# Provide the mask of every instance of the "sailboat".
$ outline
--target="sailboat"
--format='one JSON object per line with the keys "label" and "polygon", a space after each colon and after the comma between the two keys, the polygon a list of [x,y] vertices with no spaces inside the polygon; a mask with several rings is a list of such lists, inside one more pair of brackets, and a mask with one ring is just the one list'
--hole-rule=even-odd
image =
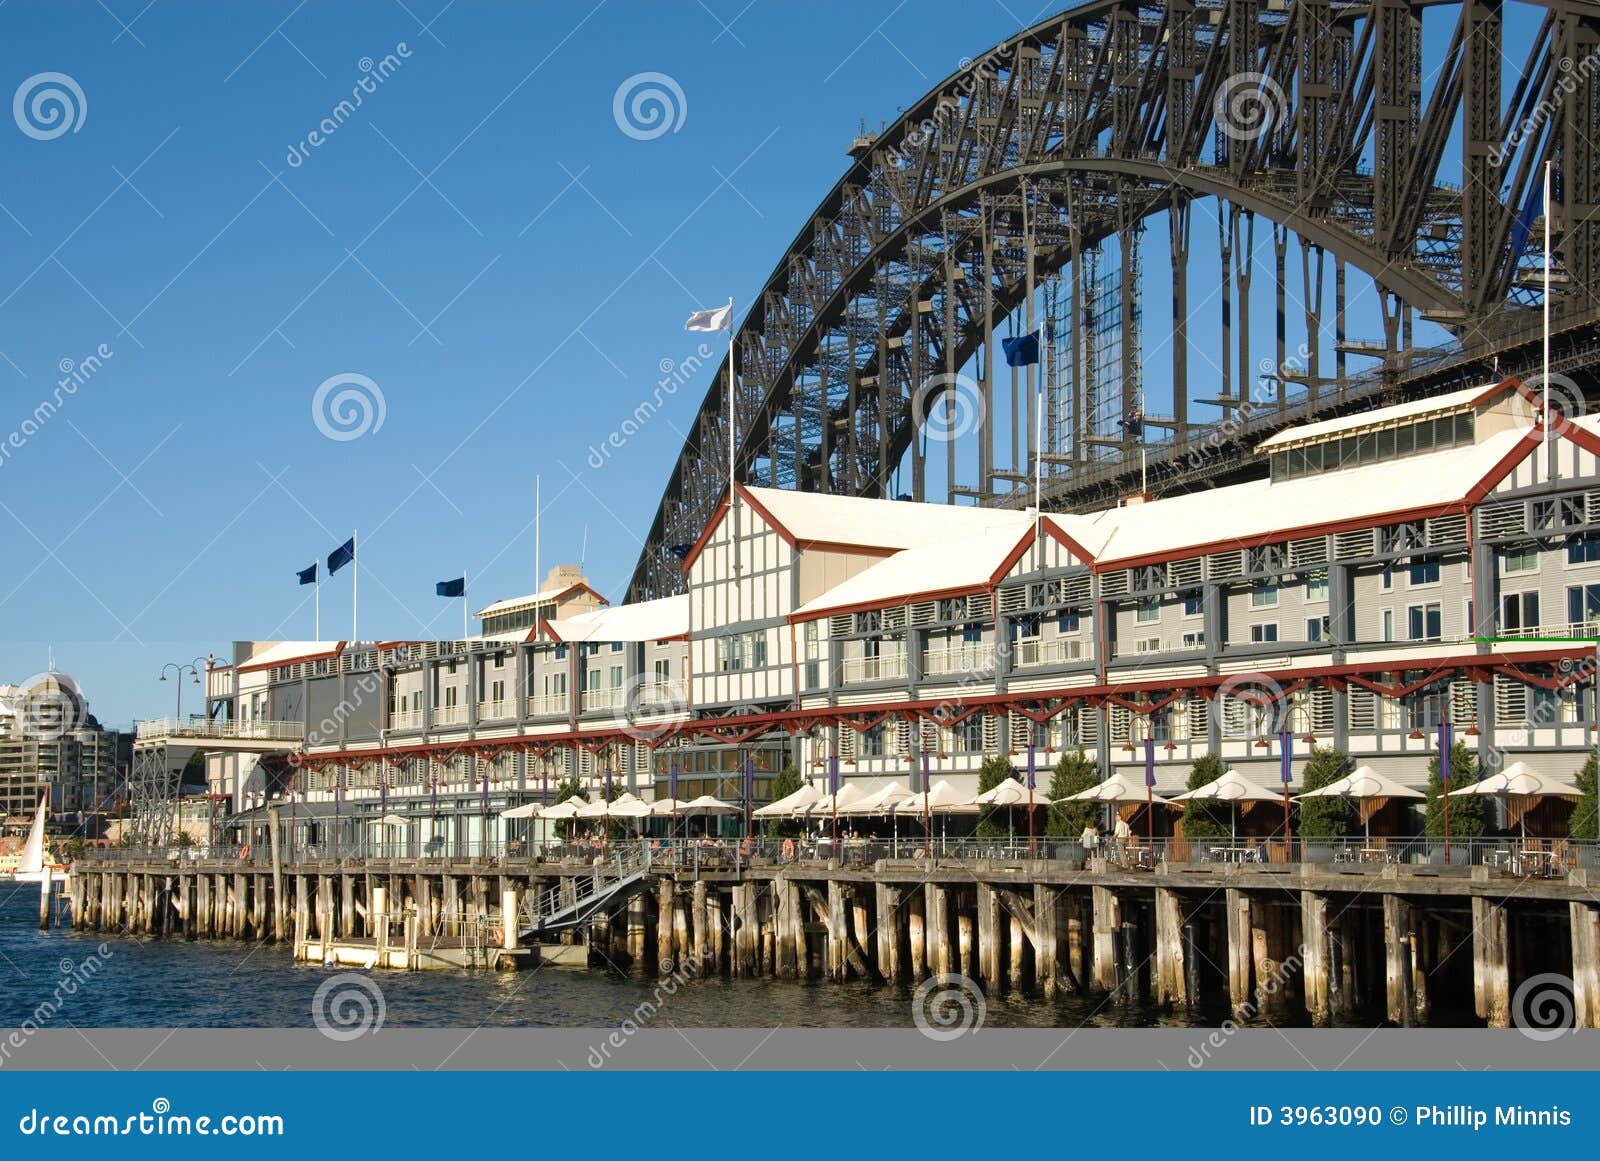
{"label": "sailboat", "polygon": [[45,829],[48,801],[48,792],[41,796],[29,835],[12,876],[16,882],[38,882],[63,880],[70,868],[47,857],[45,847]]}

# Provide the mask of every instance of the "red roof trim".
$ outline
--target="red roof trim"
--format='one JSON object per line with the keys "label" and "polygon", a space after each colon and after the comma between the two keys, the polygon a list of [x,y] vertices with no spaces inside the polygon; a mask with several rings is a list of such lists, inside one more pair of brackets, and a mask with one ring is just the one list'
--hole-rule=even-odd
{"label": "red roof trim", "polygon": [[302,654],[273,661],[257,662],[246,662],[236,666],[236,672],[241,673],[310,661],[335,658],[340,655],[348,643],[340,640],[326,651]]}

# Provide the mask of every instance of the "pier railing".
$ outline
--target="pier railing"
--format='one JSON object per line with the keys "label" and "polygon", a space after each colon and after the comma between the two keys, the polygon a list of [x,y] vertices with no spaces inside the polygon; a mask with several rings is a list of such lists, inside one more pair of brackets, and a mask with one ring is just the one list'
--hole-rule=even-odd
{"label": "pier railing", "polygon": [[[1492,872],[1519,877],[1556,877],[1582,867],[1600,867],[1600,844],[1589,840],[1490,838],[1452,839],[1446,863],[1445,841],[1433,837],[1307,839],[1247,838],[1102,838],[1089,848],[1077,839],[1019,835],[987,838],[855,837],[810,836],[786,839],[760,835],[747,837],[666,838],[568,842],[530,847],[523,840],[388,842],[373,840],[300,844],[282,849],[283,865],[403,862],[410,864],[488,863],[506,867],[551,864],[604,868],[642,860],[657,868],[694,874],[736,871],[746,866],[817,863],[866,868],[883,861],[1038,861],[1112,870],[1151,870],[1159,864],[1219,867],[1309,864],[1356,871],[1401,865],[1461,868],[1488,867]],[[85,865],[166,863],[175,867],[202,864],[211,870],[271,867],[273,857],[267,845],[195,845],[154,849],[127,847],[91,848],[78,857]]]}

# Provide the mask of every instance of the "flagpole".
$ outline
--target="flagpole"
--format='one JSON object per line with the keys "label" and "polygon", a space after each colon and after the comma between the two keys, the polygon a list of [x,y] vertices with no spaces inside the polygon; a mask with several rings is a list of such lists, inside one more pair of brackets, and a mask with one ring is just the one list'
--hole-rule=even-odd
{"label": "flagpole", "polygon": [[467,570],[463,569],[462,580],[462,602],[463,630],[463,641],[469,636],[469,627],[468,608],[466,592],[467,592]]}
{"label": "flagpole", "polygon": [[1148,422],[1146,411],[1143,391],[1141,390],[1139,408],[1141,421],[1140,430],[1141,484],[1141,498],[1148,496],[1147,477],[1146,446],[1145,429]]}
{"label": "flagpole", "polygon": [[1552,161],[1547,160],[1545,164],[1543,200],[1544,230],[1542,357],[1543,398],[1542,403],[1543,426],[1542,439],[1547,473],[1551,467],[1549,459],[1550,406],[1550,298],[1552,189],[1551,185]]}
{"label": "flagpole", "polygon": [[535,568],[534,589],[536,595],[542,585],[541,560],[540,561],[542,509],[541,488],[541,477],[536,475],[535,549]]}

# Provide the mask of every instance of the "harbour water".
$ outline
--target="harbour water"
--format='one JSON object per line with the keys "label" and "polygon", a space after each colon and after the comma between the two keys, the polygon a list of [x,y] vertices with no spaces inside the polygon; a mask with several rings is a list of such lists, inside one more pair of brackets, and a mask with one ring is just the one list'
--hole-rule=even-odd
{"label": "harbour water", "polygon": [[[38,892],[34,886],[5,882],[0,891],[0,1027],[18,1027],[72,975],[87,979],[63,1000],[52,1023],[80,1027],[310,1027],[317,990],[335,971],[293,962],[289,948],[249,943],[115,938],[63,928],[37,931]],[[385,1026],[421,1027],[614,1027],[638,1016],[640,1004],[660,1000],[659,983],[595,969],[551,968],[509,975],[482,971],[373,974],[383,998]],[[760,979],[702,979],[678,985],[650,1022],[657,1027],[908,1027],[914,1025],[912,988]],[[1042,1027],[1187,1025],[1189,1017],[1119,1007],[1103,999],[1070,997],[1049,1001],[1011,996],[986,1001],[985,1027]],[[1213,1025],[1228,1014],[1218,1011],[1193,1022]]]}

